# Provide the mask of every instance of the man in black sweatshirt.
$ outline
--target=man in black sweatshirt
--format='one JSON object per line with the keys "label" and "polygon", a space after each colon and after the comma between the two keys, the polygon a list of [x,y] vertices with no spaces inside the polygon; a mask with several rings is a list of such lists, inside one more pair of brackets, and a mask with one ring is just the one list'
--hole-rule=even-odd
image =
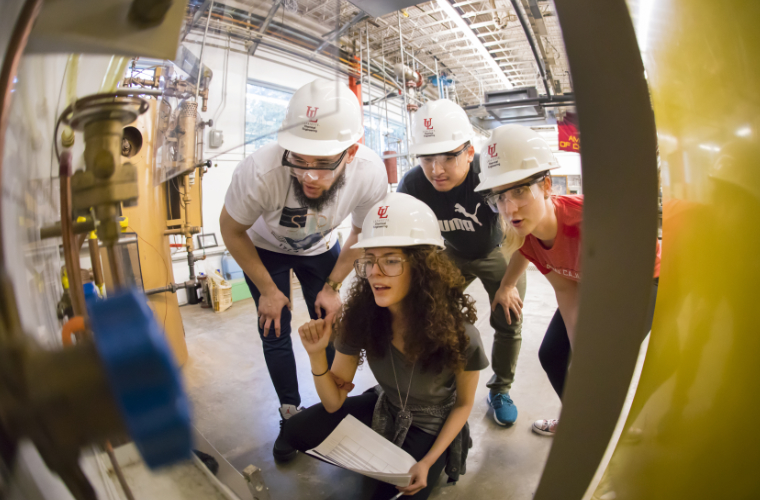
{"label": "man in black sweatshirt", "polygon": [[[506,287],[501,287],[507,262],[499,247],[503,239],[498,213],[492,211],[481,194],[474,191],[479,182],[479,158],[470,142],[475,134],[464,110],[451,101],[442,99],[424,104],[413,116],[410,152],[418,156],[420,164],[405,174],[396,190],[414,196],[429,205],[437,216],[446,245],[446,253],[461,271],[468,286],[476,277],[481,280],[491,300],[490,324],[495,330],[492,353],[492,366],[494,373],[487,385],[490,390],[487,403],[494,409],[493,416],[497,424],[504,426],[514,423],[517,417],[517,408],[508,394],[514,378],[521,342],[522,318],[513,312],[506,314]],[[521,300],[525,297],[526,279],[524,274],[519,280],[517,286]]]}

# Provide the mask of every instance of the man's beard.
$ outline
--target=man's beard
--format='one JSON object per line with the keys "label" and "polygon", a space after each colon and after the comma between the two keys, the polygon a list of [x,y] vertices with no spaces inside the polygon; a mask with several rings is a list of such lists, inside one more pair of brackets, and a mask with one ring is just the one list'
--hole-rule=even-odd
{"label": "man's beard", "polygon": [[298,179],[294,177],[291,178],[294,189],[294,194],[296,199],[302,206],[306,206],[316,212],[321,212],[323,208],[334,201],[338,192],[345,184],[345,168],[335,180],[332,185],[317,198],[311,198],[307,197]]}

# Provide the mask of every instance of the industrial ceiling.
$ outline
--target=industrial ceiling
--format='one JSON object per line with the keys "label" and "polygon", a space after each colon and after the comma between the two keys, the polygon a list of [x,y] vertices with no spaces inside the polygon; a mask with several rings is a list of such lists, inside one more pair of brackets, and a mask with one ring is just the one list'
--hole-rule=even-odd
{"label": "industrial ceiling", "polygon": [[[208,8],[214,3],[210,26],[212,31],[229,33],[231,37],[246,41],[250,53],[252,47],[265,46],[323,64],[336,65],[345,72],[356,72],[350,64],[350,56],[361,51],[365,65],[368,45],[373,77],[380,77],[384,60],[387,80],[393,79],[392,65],[401,61],[419,71],[424,78],[435,74],[436,69],[449,75],[454,81],[449,96],[463,106],[482,105],[486,92],[535,86],[540,97],[555,96],[572,92],[570,75],[559,26],[552,2],[544,0],[435,0],[418,4],[374,18],[352,3],[340,0],[217,0],[191,0],[186,20],[192,30],[204,29]],[[372,12],[383,12],[396,5],[415,3],[408,1],[377,0],[372,2]],[[428,87],[428,97],[435,92],[435,87]]]}

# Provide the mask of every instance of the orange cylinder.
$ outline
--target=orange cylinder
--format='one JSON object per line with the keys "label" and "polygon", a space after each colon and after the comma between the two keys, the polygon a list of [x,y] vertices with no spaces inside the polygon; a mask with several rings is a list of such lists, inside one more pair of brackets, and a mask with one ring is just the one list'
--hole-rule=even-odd
{"label": "orange cylinder", "polygon": [[[359,102],[362,118],[362,123],[364,123],[363,104],[361,81],[361,78],[356,76],[349,76],[349,82],[348,84],[351,91],[356,95]],[[359,75],[361,75],[361,60],[358,56],[353,56],[354,61],[352,65]],[[362,137],[358,142],[365,145],[365,139],[363,135]]]}

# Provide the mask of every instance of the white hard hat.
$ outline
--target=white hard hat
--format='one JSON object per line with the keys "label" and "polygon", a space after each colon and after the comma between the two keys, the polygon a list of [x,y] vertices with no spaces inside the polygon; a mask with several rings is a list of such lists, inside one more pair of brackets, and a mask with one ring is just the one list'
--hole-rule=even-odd
{"label": "white hard hat", "polygon": [[357,142],[363,136],[362,112],[357,96],[342,82],[317,79],[300,88],[295,92],[289,103],[284,120],[277,136],[278,144],[285,149],[298,154],[314,156],[331,156],[342,152]]}
{"label": "white hard hat", "polygon": [[403,247],[421,245],[433,245],[444,248],[444,243],[436,216],[430,207],[423,202],[405,193],[394,192],[387,195],[382,201],[371,208],[364,221],[358,242],[350,248],[397,247]]}
{"label": "white hard hat", "polygon": [[547,143],[533,130],[524,126],[512,124],[507,124],[494,129],[490,140],[485,143],[480,155],[480,183],[474,191],[483,191],[529,178],[534,175],[543,171],[559,168],[559,165]]}
{"label": "white hard hat", "polygon": [[465,111],[458,105],[448,99],[440,99],[435,101],[428,101],[414,113],[412,120],[409,153],[417,155],[425,155],[445,153],[453,150],[473,138],[474,134],[473,128]]}

